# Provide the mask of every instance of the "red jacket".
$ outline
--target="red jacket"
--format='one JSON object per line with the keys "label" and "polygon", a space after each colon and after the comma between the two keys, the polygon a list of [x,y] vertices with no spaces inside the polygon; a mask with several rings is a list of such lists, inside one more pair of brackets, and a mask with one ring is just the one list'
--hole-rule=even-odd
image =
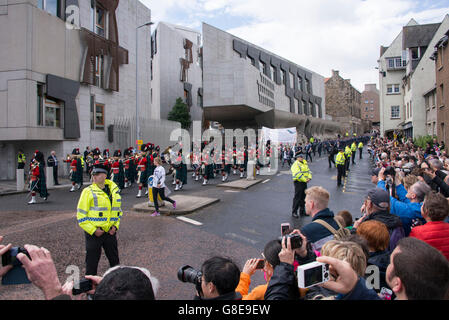
{"label": "red jacket", "polygon": [[414,237],[423,241],[434,247],[443,253],[443,254],[449,261],[449,224],[442,221],[432,221],[428,222],[424,225],[413,228],[410,234],[411,237]]}

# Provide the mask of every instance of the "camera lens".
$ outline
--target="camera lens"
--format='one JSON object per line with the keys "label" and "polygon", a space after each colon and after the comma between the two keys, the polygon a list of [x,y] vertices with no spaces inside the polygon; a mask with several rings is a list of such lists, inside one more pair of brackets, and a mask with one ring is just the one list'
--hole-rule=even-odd
{"label": "camera lens", "polygon": [[201,272],[196,270],[192,267],[187,265],[181,267],[178,271],[177,275],[179,280],[183,282],[188,282],[196,285],[200,284],[200,281],[202,274]]}

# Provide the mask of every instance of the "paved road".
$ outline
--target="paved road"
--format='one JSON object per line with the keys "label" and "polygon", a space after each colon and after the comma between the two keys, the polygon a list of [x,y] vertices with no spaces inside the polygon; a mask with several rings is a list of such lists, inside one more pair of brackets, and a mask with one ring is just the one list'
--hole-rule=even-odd
{"label": "paved road", "polygon": [[[291,209],[293,188],[288,167],[284,167],[276,175],[260,177],[263,182],[247,190],[240,191],[219,189],[215,185],[221,183],[221,178],[216,178],[207,186],[201,186],[201,182],[196,182],[189,176],[188,184],[184,186],[182,193],[194,195],[221,198],[219,203],[186,216],[198,223],[194,224],[182,221],[174,216],[152,218],[149,214],[132,212],[132,206],[145,200],[134,198],[137,191],[136,187],[123,191],[123,208],[125,213],[118,236],[121,264],[147,267],[160,281],[162,286],[158,295],[158,299],[190,299],[194,293],[193,285],[180,283],[175,276],[180,265],[187,264],[200,268],[201,262],[214,255],[225,255],[231,257],[241,266],[251,257],[259,257],[265,243],[279,236],[281,222],[289,222],[297,228],[310,221],[309,217],[295,219],[291,217]],[[0,234],[5,236],[4,242],[19,245],[30,243],[48,248],[51,252],[56,264],[61,281],[65,281],[68,276],[65,272],[68,265],[80,266],[82,276],[84,272],[84,239],[82,230],[77,225],[74,211],[80,193],[71,193],[66,190],[53,190],[47,203],[30,206],[26,205],[25,194],[6,196],[1,198],[0,217]],[[340,210],[347,209],[356,217],[360,216],[360,207],[367,189],[375,186],[370,184],[370,165],[365,154],[365,158],[352,167],[344,189],[336,187],[336,168],[328,169],[327,157],[316,159],[309,164],[314,176],[309,186],[320,185],[324,187],[331,193],[330,208],[336,213]],[[43,299],[40,291],[30,286],[1,286],[0,299]],[[99,274],[103,273],[109,266],[103,254],[99,267]],[[252,286],[263,283],[263,275],[259,273],[254,276]],[[231,180],[238,179],[238,176],[231,176]]]}

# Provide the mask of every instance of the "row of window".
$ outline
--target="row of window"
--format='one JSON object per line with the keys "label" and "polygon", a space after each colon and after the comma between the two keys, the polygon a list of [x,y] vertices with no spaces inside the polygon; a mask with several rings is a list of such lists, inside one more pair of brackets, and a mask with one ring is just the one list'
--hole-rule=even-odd
{"label": "row of window", "polygon": [[[102,37],[107,37],[108,22],[109,16],[107,10],[100,5],[97,1],[93,0],[91,2],[91,23],[88,27],[89,30],[93,32]],[[38,8],[43,10],[54,16],[58,17],[63,20],[65,20],[65,14],[66,0],[38,0]]]}

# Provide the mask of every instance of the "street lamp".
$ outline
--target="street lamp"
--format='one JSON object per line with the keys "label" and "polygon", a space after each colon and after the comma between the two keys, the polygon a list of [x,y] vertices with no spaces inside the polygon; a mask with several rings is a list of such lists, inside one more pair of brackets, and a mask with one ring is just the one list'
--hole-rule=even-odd
{"label": "street lamp", "polygon": [[139,102],[138,83],[138,56],[138,31],[140,28],[155,24],[152,22],[148,22],[136,28],[136,140],[139,140],[140,136],[140,132],[139,115],[139,110],[138,106]]}

